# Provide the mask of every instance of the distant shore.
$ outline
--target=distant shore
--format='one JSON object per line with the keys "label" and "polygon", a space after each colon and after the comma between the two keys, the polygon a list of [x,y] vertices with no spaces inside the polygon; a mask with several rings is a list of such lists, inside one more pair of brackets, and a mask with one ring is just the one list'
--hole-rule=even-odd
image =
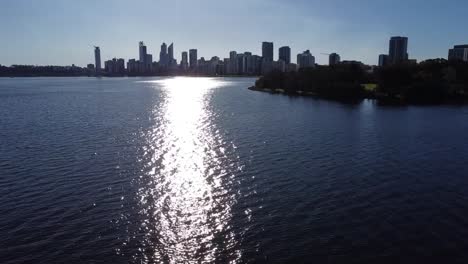
{"label": "distant shore", "polygon": [[302,69],[297,72],[273,72],[259,78],[253,86],[248,90],[297,96],[307,96],[340,101],[357,101],[365,99],[374,99],[381,103],[392,104],[468,104],[468,63],[457,61],[450,61],[439,59],[426,61],[416,64],[403,64],[377,68],[370,71],[357,65],[346,65],[318,66]]}
{"label": "distant shore", "polygon": [[118,75],[120,76],[112,75],[93,76],[85,75],[0,75],[0,78],[30,78],[49,77],[53,78],[70,77],[96,78],[128,78],[151,77],[207,77],[218,78],[216,77],[223,78],[259,78],[259,76],[243,75]]}

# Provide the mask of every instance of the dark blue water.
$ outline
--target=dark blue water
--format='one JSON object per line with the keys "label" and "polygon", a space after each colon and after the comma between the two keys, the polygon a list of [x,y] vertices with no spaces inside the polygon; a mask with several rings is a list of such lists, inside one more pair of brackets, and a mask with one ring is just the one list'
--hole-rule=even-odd
{"label": "dark blue water", "polygon": [[255,79],[227,79],[179,78],[171,79],[16,78],[0,80],[0,263],[348,263],[464,263],[468,257],[468,107],[454,106],[412,107],[385,107],[368,100],[358,104],[345,104],[308,98],[282,96],[248,91]]}

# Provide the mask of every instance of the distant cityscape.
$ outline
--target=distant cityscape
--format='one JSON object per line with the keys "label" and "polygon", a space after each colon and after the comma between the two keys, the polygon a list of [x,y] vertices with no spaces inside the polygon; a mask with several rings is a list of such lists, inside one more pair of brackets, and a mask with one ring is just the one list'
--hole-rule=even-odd
{"label": "distant cityscape", "polygon": [[[134,58],[126,61],[122,58],[114,58],[106,61],[102,64],[100,47],[94,46],[94,64],[90,63],[86,68],[74,66],[40,66],[14,65],[10,67],[0,66],[0,76],[12,75],[16,72],[28,72],[32,70],[32,74],[48,76],[62,75],[82,76],[155,76],[178,75],[225,76],[259,76],[273,71],[290,72],[297,71],[303,68],[317,67],[315,56],[308,50],[297,54],[296,64],[291,61],[291,48],[287,46],[279,47],[278,52],[278,60],[274,61],[274,42],[262,42],[262,55],[256,55],[249,51],[241,53],[232,50],[227,58],[222,59],[216,56],[208,60],[203,57],[199,58],[197,48],[181,52],[181,59],[180,64],[174,57],[174,42],[169,45],[162,43],[159,53],[159,60],[155,60],[148,50],[144,42],[140,41],[138,45],[138,59]],[[390,38],[388,54],[381,54],[378,58],[378,67],[401,64],[417,64],[416,60],[410,58],[408,52],[408,37],[396,36]],[[459,60],[468,62],[468,45],[456,45],[448,51],[448,60]],[[369,66],[359,61],[353,60],[341,60],[339,53],[323,54],[329,57],[328,65],[345,64],[355,64],[371,70],[376,66]]]}

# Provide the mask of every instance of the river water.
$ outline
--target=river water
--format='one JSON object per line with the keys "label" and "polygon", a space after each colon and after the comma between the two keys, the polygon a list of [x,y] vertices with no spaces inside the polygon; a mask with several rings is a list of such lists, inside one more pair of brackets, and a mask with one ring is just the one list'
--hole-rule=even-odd
{"label": "river water", "polygon": [[310,98],[275,95],[246,90],[256,80],[251,78],[4,78],[0,81],[0,263],[327,263],[382,263],[465,262],[468,257],[468,106],[387,107],[368,100],[359,103],[347,104]]}

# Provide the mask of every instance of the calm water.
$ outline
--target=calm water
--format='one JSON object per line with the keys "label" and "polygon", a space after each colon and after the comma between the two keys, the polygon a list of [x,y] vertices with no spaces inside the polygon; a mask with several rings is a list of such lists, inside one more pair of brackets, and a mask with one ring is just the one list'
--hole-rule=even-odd
{"label": "calm water", "polygon": [[0,263],[245,263],[366,263],[465,262],[468,257],[468,107],[381,107],[370,101],[351,105],[308,98],[282,96],[248,91],[255,79],[174,78],[170,79],[17,78],[0,80]]}

